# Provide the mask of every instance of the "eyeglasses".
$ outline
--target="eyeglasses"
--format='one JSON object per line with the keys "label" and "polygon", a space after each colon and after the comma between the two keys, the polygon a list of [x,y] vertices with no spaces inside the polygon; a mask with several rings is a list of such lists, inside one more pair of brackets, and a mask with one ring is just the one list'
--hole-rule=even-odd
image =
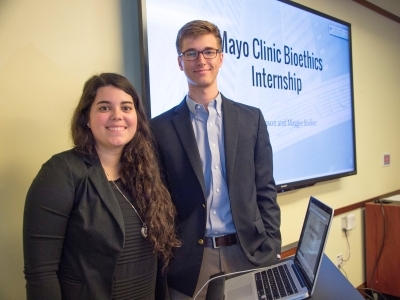
{"label": "eyeglasses", "polygon": [[197,60],[200,53],[202,53],[203,57],[206,59],[212,59],[216,57],[218,52],[219,53],[222,51],[215,49],[205,49],[207,50],[200,51],[190,50],[183,52],[178,56],[181,57],[183,56],[187,61],[192,61]]}

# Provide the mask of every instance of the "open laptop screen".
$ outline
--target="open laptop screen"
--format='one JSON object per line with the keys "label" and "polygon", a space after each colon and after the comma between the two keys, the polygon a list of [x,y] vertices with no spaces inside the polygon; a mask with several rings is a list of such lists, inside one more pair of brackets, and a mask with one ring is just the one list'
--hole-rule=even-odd
{"label": "open laptop screen", "polygon": [[302,231],[297,250],[296,259],[295,263],[301,268],[307,280],[307,284],[311,287],[317,275],[319,266],[320,258],[323,254],[325,245],[326,238],[333,213],[331,208],[312,197],[310,201]]}

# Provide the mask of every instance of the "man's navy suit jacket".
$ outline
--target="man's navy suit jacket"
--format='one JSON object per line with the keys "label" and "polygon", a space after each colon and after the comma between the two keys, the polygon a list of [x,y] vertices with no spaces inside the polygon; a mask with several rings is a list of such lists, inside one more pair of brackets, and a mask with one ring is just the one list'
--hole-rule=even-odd
{"label": "man's navy suit jacket", "polygon": [[[259,109],[232,101],[222,95],[222,107],[225,151],[226,179],[230,200],[232,215],[241,246],[250,262],[257,266],[262,266],[274,263],[281,250],[280,219],[280,210],[276,200],[276,191],[273,176],[272,151],[266,124],[263,115]],[[200,156],[191,121],[190,112],[184,99],[179,105],[160,115],[151,120],[152,127],[159,153],[160,164],[164,178],[170,192],[178,213],[177,220],[178,236],[182,242],[182,246],[176,250],[167,275],[169,287],[192,297],[196,286],[202,261],[204,247],[200,240],[204,239],[204,235],[206,227],[206,210],[205,185]]]}

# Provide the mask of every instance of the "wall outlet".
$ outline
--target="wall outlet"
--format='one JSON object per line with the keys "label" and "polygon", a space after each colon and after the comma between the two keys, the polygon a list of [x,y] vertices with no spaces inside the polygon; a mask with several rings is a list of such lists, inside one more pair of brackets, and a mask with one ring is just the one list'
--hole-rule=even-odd
{"label": "wall outlet", "polygon": [[346,216],[343,216],[341,219],[341,225],[342,229],[347,230],[351,230],[355,228],[356,227],[355,220],[355,216],[354,214],[350,214]]}
{"label": "wall outlet", "polygon": [[336,258],[336,266],[338,267],[342,265],[343,261],[343,254],[341,253],[337,255]]}

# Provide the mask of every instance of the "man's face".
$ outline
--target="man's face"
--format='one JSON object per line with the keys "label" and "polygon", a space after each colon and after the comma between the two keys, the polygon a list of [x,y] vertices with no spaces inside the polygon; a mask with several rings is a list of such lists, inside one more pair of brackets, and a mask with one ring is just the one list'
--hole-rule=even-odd
{"label": "man's face", "polygon": [[[206,88],[211,87],[217,88],[217,82],[216,78],[220,67],[222,66],[223,60],[223,54],[218,52],[216,57],[212,59],[205,59],[202,53],[199,53],[197,60],[191,61],[187,61],[183,56],[178,58],[179,67],[185,74],[187,78],[189,86],[190,87]],[[202,51],[208,49],[219,49],[216,37],[211,34],[208,34],[196,37],[189,37],[182,40],[182,53],[189,50]]]}

